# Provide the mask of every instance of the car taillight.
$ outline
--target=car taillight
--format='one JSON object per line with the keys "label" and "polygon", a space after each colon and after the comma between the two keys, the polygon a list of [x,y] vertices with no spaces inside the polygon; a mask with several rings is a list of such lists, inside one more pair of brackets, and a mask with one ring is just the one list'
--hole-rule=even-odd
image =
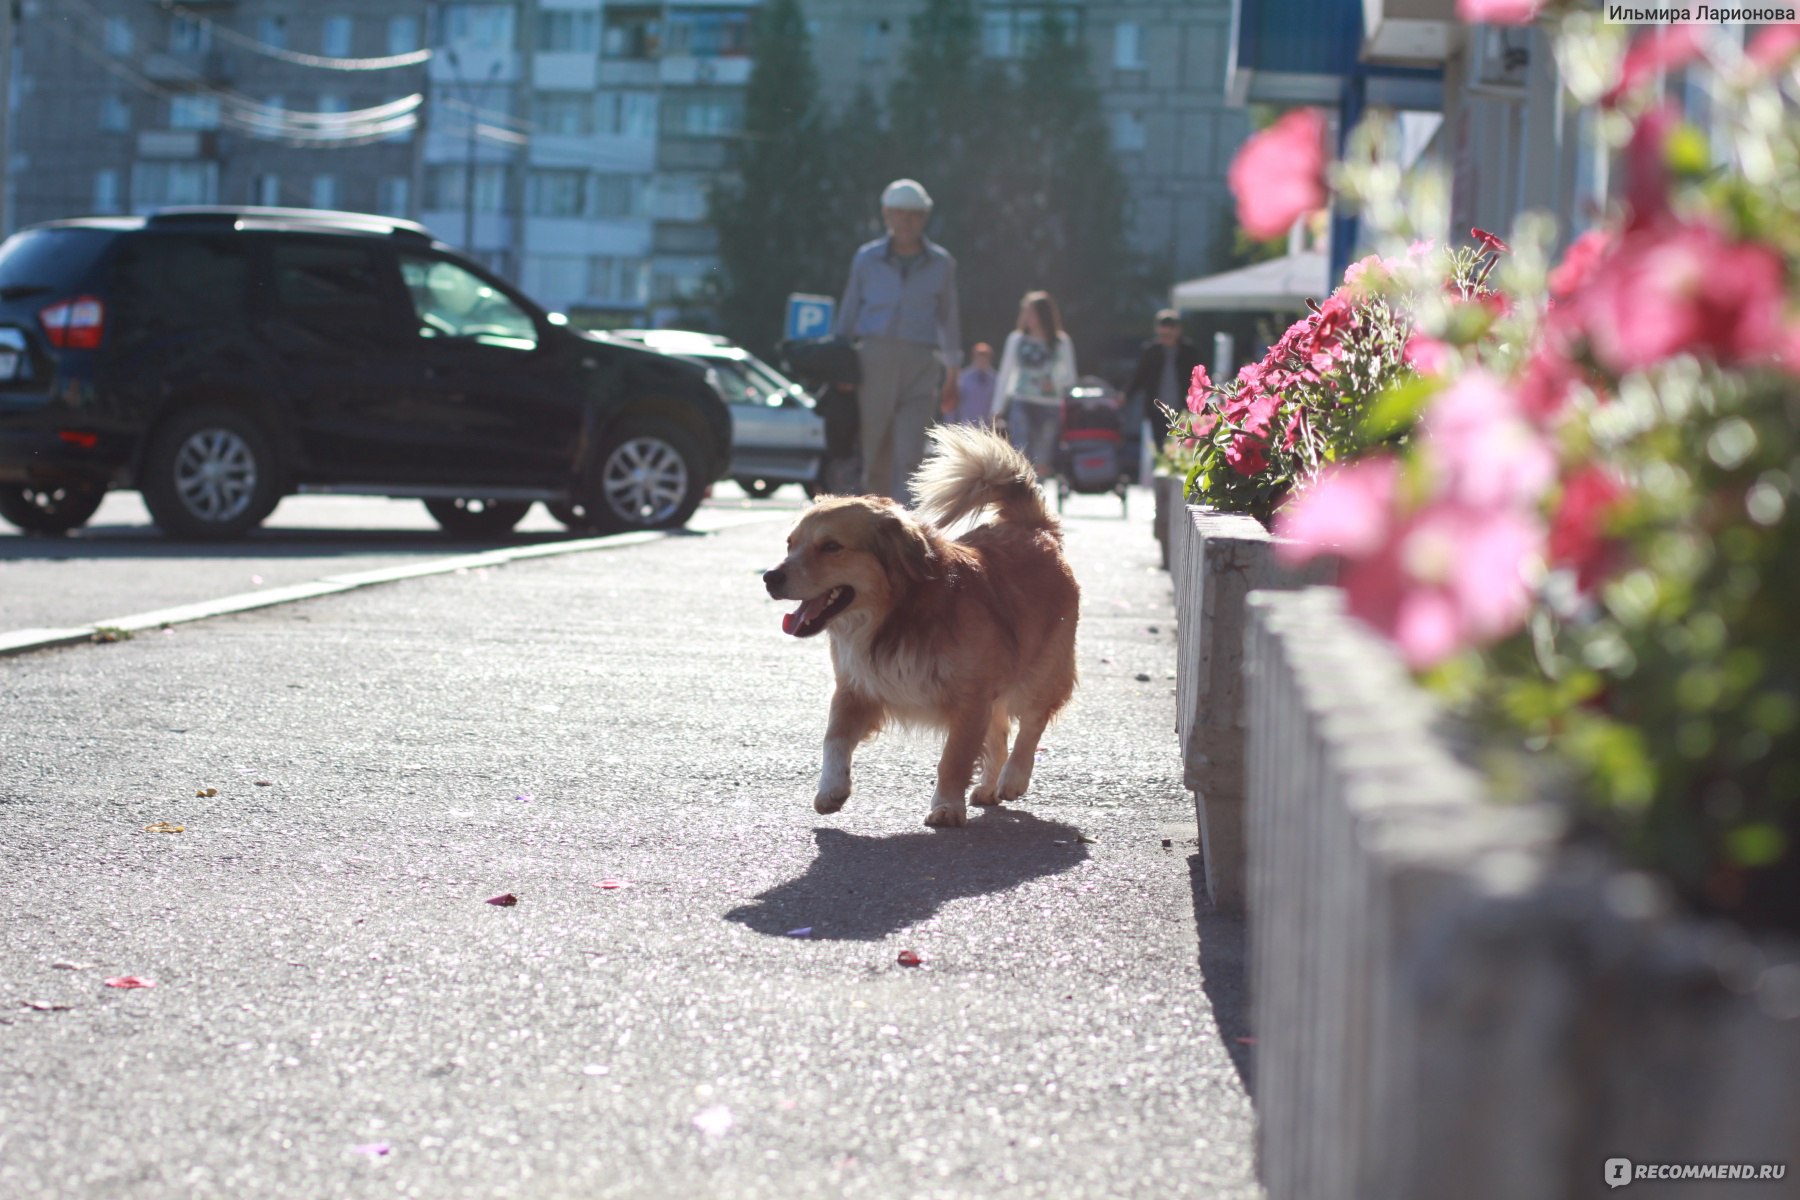
{"label": "car taillight", "polygon": [[40,311],[39,318],[52,345],[62,349],[94,349],[99,347],[104,333],[105,311],[103,303],[97,297],[81,296],[49,306]]}

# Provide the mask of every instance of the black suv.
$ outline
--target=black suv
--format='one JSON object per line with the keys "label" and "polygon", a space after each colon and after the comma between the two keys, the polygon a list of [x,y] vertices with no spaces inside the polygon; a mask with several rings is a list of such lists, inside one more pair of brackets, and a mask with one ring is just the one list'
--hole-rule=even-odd
{"label": "black suv", "polygon": [[413,224],[365,215],[307,210],[185,208],[138,218],[88,218],[33,225],[0,244],[0,516],[29,532],[66,532],[88,521],[108,487],[136,488],[164,532],[187,538],[234,537],[260,524],[287,493],[322,492],[421,498],[446,531],[470,537],[504,534],[539,500],[573,529],[672,528],[685,522],[730,461],[731,416],[699,367],[640,346],[574,330]]}

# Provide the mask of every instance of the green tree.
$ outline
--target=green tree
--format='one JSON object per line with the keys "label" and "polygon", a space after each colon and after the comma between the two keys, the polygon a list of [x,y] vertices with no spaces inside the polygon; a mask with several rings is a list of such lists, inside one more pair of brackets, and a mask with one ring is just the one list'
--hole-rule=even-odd
{"label": "green tree", "polygon": [[846,259],[839,262],[834,245],[819,236],[839,218],[831,210],[835,189],[829,147],[833,125],[822,106],[809,37],[798,0],[771,0],[758,11],[750,40],[754,65],[746,87],[743,135],[733,153],[733,175],[714,189],[710,202],[710,219],[718,235],[721,276],[714,298],[722,331],[759,353],[769,353],[780,336],[786,295],[795,291],[833,292],[840,286]]}

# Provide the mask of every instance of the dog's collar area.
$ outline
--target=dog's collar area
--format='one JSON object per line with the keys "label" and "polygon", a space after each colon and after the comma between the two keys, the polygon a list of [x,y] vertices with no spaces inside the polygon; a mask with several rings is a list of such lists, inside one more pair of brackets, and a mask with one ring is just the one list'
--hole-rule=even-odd
{"label": "dog's collar area", "polygon": [[799,638],[811,637],[822,631],[831,620],[849,606],[855,598],[854,589],[841,585],[805,602],[793,612],[783,615],[783,632]]}

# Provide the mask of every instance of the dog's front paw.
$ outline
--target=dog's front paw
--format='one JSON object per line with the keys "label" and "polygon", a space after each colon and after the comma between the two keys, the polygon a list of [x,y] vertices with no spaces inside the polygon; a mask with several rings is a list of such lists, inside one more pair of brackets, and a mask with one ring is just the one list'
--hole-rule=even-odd
{"label": "dog's front paw", "polygon": [[1002,769],[998,782],[996,803],[1013,801],[1024,795],[1029,786],[1032,771],[1029,763],[1022,766],[1010,761]]}
{"label": "dog's front paw", "polygon": [[978,806],[993,806],[1001,804],[1002,800],[997,793],[996,784],[985,784],[974,789],[969,796],[969,802]]}
{"label": "dog's front paw", "polygon": [[847,784],[842,786],[821,787],[814,799],[814,810],[820,814],[832,814],[841,810],[849,797],[851,789]]}
{"label": "dog's front paw", "polygon": [[954,805],[940,804],[933,807],[924,819],[925,825],[936,827],[963,827],[967,821],[966,809],[962,804]]}

